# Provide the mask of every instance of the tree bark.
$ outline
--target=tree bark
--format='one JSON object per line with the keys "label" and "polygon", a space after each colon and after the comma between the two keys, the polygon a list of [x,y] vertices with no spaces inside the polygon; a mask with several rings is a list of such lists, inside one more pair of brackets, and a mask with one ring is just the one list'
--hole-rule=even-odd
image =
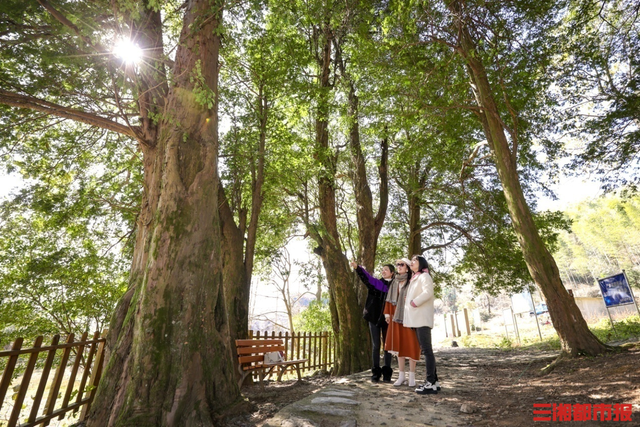
{"label": "tree bark", "polygon": [[[239,400],[240,395],[233,369],[233,358],[222,286],[221,226],[218,211],[218,116],[217,112],[219,39],[218,32],[222,11],[222,1],[193,0],[186,5],[184,24],[176,57],[173,83],[164,101],[164,115],[158,124],[157,143],[143,147],[145,191],[131,273],[130,288],[116,309],[108,339],[108,362],[87,422],[87,426],[198,426],[215,424],[215,416]],[[216,106],[209,110],[193,91],[197,83],[214,94]],[[202,80],[191,78],[197,70]]]}
{"label": "tree bark", "polygon": [[461,16],[462,6],[457,0],[448,4],[455,16],[460,43],[459,52],[466,62],[470,76],[474,84],[477,103],[481,108],[479,115],[487,140],[491,149],[506,199],[513,226],[519,242],[529,271],[534,281],[541,291],[547,304],[552,322],[560,338],[563,352],[574,356],[581,354],[596,355],[606,351],[607,347],[597,339],[589,329],[579,309],[572,298],[563,286],[555,260],[546,247],[540,236],[522,190],[513,153],[510,148],[485,68],[477,51],[475,43]]}

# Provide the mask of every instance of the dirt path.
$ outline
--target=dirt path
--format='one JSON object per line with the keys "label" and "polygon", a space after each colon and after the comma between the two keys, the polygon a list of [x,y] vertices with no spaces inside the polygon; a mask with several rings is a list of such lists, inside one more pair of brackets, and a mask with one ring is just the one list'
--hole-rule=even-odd
{"label": "dirt path", "polygon": [[[636,346],[627,352],[599,357],[563,361],[549,374],[542,376],[539,371],[557,356],[553,353],[525,353],[517,350],[509,352],[467,349],[446,350],[440,351],[440,358],[451,380],[446,382],[450,386],[445,398],[453,404],[469,402],[477,411],[469,416],[470,425],[513,426],[533,425],[533,404],[593,405],[604,404],[612,407],[616,404],[632,404],[632,422],[595,421],[582,421],[579,426],[602,425],[640,425],[640,347]],[[551,424],[536,421],[537,425]]]}
{"label": "dirt path", "polygon": [[[395,387],[389,384],[371,384],[366,372],[342,378],[313,377],[300,383],[292,382],[268,385],[263,393],[257,385],[242,390],[257,409],[252,413],[229,420],[226,426],[300,425],[339,426],[398,425],[505,426],[555,425],[559,423],[533,422],[535,404],[591,405],[603,404],[611,406],[612,419],[614,404],[631,404],[631,422],[597,421],[584,421],[571,425],[590,426],[640,425],[640,344],[626,352],[599,357],[564,361],[549,374],[541,376],[539,371],[558,355],[553,352],[532,352],[458,348],[441,348],[436,350],[438,373],[444,389],[436,396],[418,396],[409,386]],[[346,403],[341,406],[326,397],[340,396],[358,403]],[[418,378],[424,378],[424,363],[419,363],[417,373]],[[335,410],[332,416],[329,409]]]}

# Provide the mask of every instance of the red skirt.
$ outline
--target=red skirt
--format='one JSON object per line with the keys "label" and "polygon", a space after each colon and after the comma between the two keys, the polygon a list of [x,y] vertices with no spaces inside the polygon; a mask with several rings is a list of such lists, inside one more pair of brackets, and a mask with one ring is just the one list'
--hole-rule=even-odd
{"label": "red skirt", "polygon": [[401,324],[394,322],[393,319],[396,307],[388,302],[385,302],[384,314],[389,314],[391,318],[388,329],[385,342],[384,349],[385,350],[400,357],[406,357],[419,362],[421,352],[415,331],[413,329],[405,327]]}

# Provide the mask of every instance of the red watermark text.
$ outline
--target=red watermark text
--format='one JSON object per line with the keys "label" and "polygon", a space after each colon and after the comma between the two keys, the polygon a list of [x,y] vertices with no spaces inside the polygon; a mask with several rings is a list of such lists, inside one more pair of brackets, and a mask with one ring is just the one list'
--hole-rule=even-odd
{"label": "red watermark text", "polygon": [[533,421],[587,421],[591,420],[596,421],[632,421],[632,404],[572,404],[540,403],[538,404],[533,404]]}

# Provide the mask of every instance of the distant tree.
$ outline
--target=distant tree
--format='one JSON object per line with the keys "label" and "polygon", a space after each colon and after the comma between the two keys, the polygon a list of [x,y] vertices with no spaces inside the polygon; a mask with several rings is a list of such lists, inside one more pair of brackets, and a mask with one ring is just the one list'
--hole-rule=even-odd
{"label": "distant tree", "polygon": [[555,254],[560,270],[569,285],[594,285],[597,279],[625,270],[633,286],[640,288],[640,196],[635,195],[627,197],[616,194],[610,194],[598,198],[582,202],[568,208],[565,213],[571,224],[571,230],[561,234],[558,248]]}
{"label": "distant tree", "polygon": [[294,324],[299,331],[318,332],[331,331],[331,315],[329,307],[328,293],[324,292],[322,298],[311,301],[309,305],[298,313],[294,318]]}
{"label": "distant tree", "polygon": [[576,154],[570,166],[576,171],[593,173],[600,178],[606,188],[611,189],[628,183],[636,185],[640,179],[636,169],[640,156],[640,26],[638,22],[640,12],[637,1],[631,0],[602,1],[598,0],[571,0],[568,4],[557,39],[554,81],[560,92],[559,97],[562,108],[559,113],[563,120],[563,132],[574,137],[567,149]]}
{"label": "distant tree", "polygon": [[294,160],[290,148],[293,142],[286,120],[287,97],[291,91],[289,83],[292,70],[289,53],[282,48],[282,37],[277,28],[266,25],[266,2],[256,1],[234,8],[235,18],[226,30],[226,41],[221,52],[225,65],[221,71],[221,91],[220,108],[231,125],[221,141],[220,156],[222,167],[219,200],[224,250],[223,277],[231,337],[244,338],[247,334],[250,289],[255,265],[263,257],[270,257],[282,246],[294,221],[281,200],[285,194],[283,188],[291,182],[286,169]]}
{"label": "distant tree", "polygon": [[[361,287],[354,286],[357,279],[349,268],[342,222],[347,205],[344,189],[343,174],[347,173],[340,163],[343,137],[336,135],[335,119],[337,115],[339,80],[345,74],[340,72],[342,50],[358,19],[369,10],[364,3],[352,2],[345,3],[321,0],[308,3],[296,1],[284,1],[273,5],[273,25],[277,25],[283,33],[291,34],[307,48],[303,51],[296,51],[301,78],[305,85],[304,97],[308,99],[308,118],[303,130],[315,174],[311,177],[306,177],[296,189],[291,191],[300,198],[300,215],[308,236],[315,242],[314,252],[321,258],[329,285],[330,305],[333,329],[336,335],[337,361],[336,374],[341,375],[360,371],[368,366],[366,350],[369,335],[361,313],[362,308],[359,298]],[[356,135],[357,99],[351,98],[348,128],[352,136],[351,151],[357,163],[359,146]],[[382,221],[382,217],[373,214],[372,198],[362,201],[360,218],[379,222],[370,232],[375,235],[375,229]],[[358,194],[367,195],[368,182],[359,172],[353,176]],[[347,229],[357,230],[347,224]]]}

